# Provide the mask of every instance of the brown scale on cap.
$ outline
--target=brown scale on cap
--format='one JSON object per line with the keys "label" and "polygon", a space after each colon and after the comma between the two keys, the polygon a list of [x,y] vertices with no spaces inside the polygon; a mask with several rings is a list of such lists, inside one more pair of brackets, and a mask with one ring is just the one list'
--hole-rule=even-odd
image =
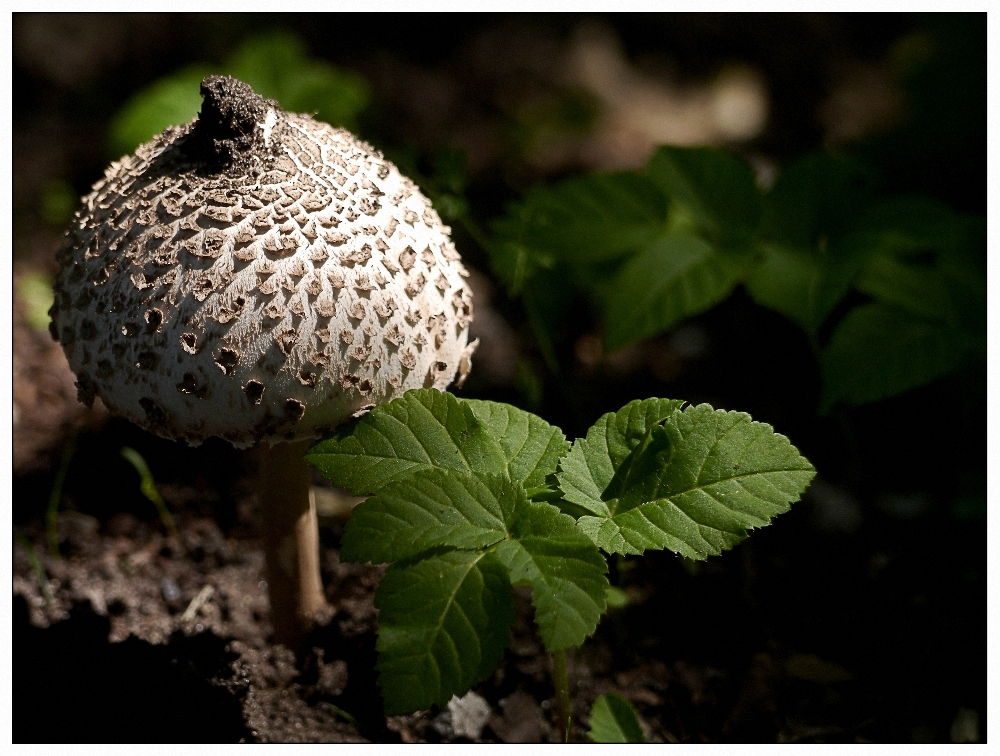
{"label": "brown scale on cap", "polygon": [[[81,401],[100,396],[109,408],[160,435],[196,442],[216,434],[244,447],[270,437],[308,438],[349,418],[360,409],[426,384],[442,389],[468,369],[471,299],[462,277],[468,276],[442,222],[415,185],[374,149],[347,132],[283,110],[231,77],[211,76],[202,83],[203,106],[195,122],[171,128],[112,165],[83,202],[61,254],[52,324],[77,375]],[[432,313],[444,321],[429,344],[421,319]]]}

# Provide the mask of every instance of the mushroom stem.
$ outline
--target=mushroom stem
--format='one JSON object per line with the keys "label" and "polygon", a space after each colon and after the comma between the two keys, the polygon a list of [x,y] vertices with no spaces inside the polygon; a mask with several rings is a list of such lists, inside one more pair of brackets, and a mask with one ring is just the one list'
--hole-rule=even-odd
{"label": "mushroom stem", "polygon": [[275,641],[298,651],[307,634],[327,608],[320,576],[318,526],[315,504],[310,494],[311,469],[302,457],[312,441],[293,443],[280,443],[271,448],[262,448],[261,470],[262,519],[267,579]]}

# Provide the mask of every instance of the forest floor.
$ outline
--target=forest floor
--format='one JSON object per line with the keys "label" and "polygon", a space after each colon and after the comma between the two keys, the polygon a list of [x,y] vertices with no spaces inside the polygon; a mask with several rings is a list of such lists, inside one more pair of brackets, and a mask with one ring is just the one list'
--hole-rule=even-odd
{"label": "forest floor", "polygon": [[[342,519],[322,518],[322,569],[326,595],[335,612],[330,622],[312,632],[307,656],[298,666],[292,652],[268,642],[270,628],[262,549],[253,535],[255,495],[244,496],[225,531],[215,519],[202,516],[196,487],[160,485],[177,522],[181,540],[166,536],[159,523],[120,512],[105,520],[70,510],[58,516],[59,559],[47,556],[42,522],[23,525],[14,552],[14,742],[556,742],[550,661],[533,630],[530,593],[520,592],[510,647],[496,672],[446,708],[384,718],[374,673],[377,615],[372,599],[382,568],[341,563],[337,554]],[[790,645],[761,606],[760,584],[776,566],[789,568],[789,553],[767,557],[749,544],[705,566],[652,558],[613,564],[612,580],[623,586],[630,605],[611,612],[585,646],[568,655],[575,742],[587,742],[587,714],[597,695],[616,690],[635,704],[651,742],[866,742],[976,740],[980,734],[976,700],[963,707],[915,706],[928,677],[943,683],[937,660],[908,655],[902,675],[886,660],[865,670],[864,657],[876,649],[864,643],[833,661],[810,651],[804,634]],[[690,626],[679,634],[670,625]]]}

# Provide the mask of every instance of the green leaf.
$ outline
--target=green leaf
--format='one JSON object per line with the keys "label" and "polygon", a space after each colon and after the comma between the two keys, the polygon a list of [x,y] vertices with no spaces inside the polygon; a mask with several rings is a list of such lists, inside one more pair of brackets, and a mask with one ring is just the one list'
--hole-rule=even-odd
{"label": "green leaf", "polygon": [[[890,255],[876,255],[866,266],[864,273],[856,283],[856,288],[885,304],[894,306],[912,314],[956,328],[959,323],[959,311],[965,298],[972,293],[955,286],[937,266],[910,265]],[[985,296],[985,279],[982,292]]]}
{"label": "green leaf", "polygon": [[713,410],[708,404],[675,412],[641,436],[632,435],[633,450],[625,460],[609,466],[614,475],[608,479],[608,463],[587,465],[593,479],[587,486],[579,459],[600,460],[600,432],[577,440],[561,466],[558,483],[566,496],[594,514],[581,516],[577,524],[605,551],[624,554],[639,553],[650,548],[667,548],[691,559],[703,559],[732,547],[747,537],[747,530],[768,525],[772,517],[788,510],[810,483],[815,469],[784,436],[774,433],[770,425],[754,422],[744,413]]}
{"label": "green leaf", "polygon": [[510,537],[493,547],[497,556],[509,568],[512,585],[530,585],[539,635],[548,651],[553,652],[579,646],[593,632],[606,609],[607,565],[593,543],[577,529],[573,519],[550,504],[529,502],[518,509],[510,527]]}
{"label": "green leaf", "polygon": [[551,505],[528,501],[522,487],[501,476],[486,476],[428,468],[391,483],[356,508],[343,536],[341,554],[344,560],[381,562],[416,558],[440,548],[487,549],[493,551],[510,570],[512,582],[531,586],[540,635],[550,652],[578,645],[594,630],[606,606],[606,563],[591,541],[577,529],[574,520]]}
{"label": "green leaf", "polygon": [[839,324],[822,356],[823,393],[820,410],[825,413],[839,401],[854,405],[876,401],[927,383],[957,369],[976,342],[963,332],[912,315],[888,305],[874,303],[855,308]]}
{"label": "green leaf", "polygon": [[379,613],[379,628],[377,641],[379,681],[388,715],[402,714],[447,703],[453,695],[463,693],[494,670],[507,644],[514,613],[507,568],[491,552],[451,551],[433,555],[414,564],[396,564],[382,578],[375,600]]}
{"label": "green leaf", "polygon": [[646,174],[665,191],[673,206],[713,238],[718,239],[752,233],[759,225],[761,214],[761,196],[756,186],[754,174],[750,166],[728,151],[715,148],[686,148],[665,146],[658,149],[650,161]]}
{"label": "green leaf", "polygon": [[479,420],[488,428],[500,445],[507,460],[507,470],[509,478],[523,485],[529,497],[542,494],[552,489],[545,480],[556,471],[558,461],[571,447],[560,429],[546,422],[536,415],[503,403],[479,400],[465,400]]}
{"label": "green leaf", "polygon": [[587,736],[593,741],[599,743],[646,743],[645,737],[637,713],[629,701],[617,693],[608,693],[596,698],[590,714],[590,730]]}
{"label": "green leaf", "polygon": [[439,468],[484,473],[507,472],[507,458],[488,428],[477,419],[471,407],[450,394],[431,389],[415,389],[390,402],[377,406],[357,421],[342,427],[310,448],[304,458],[336,486],[349,489],[357,495],[371,494],[398,477],[424,469]]}
{"label": "green leaf", "polygon": [[787,247],[817,248],[824,238],[830,240],[848,233],[871,203],[874,178],[870,171],[858,162],[821,153],[804,157],[784,170],[779,176],[773,188],[764,196],[762,231],[765,239]]}
{"label": "green leaf", "polygon": [[659,237],[625,264],[613,282],[607,304],[605,318],[607,348],[611,350],[667,330],[686,318],[705,311],[728,296],[739,279],[746,265],[746,259],[739,255],[718,252],[702,238],[688,234],[672,234]]}
{"label": "green leaf", "polygon": [[855,286],[884,304],[892,305],[915,315],[975,334],[985,335],[986,299],[985,235],[979,232],[980,219],[958,215],[938,203],[919,199],[900,199],[884,203],[874,208],[864,219],[863,230],[874,252]]}
{"label": "green leaf", "polygon": [[744,284],[754,300],[761,305],[777,311],[794,321],[809,333],[816,334],[826,319],[848,291],[865,262],[868,251],[864,246],[854,242],[838,240],[814,249],[787,247],[775,244],[761,244],[762,260],[750,270]]}
{"label": "green leaf", "polygon": [[550,188],[537,189],[527,194],[523,200],[509,209],[507,216],[494,224],[494,240],[491,251],[494,266],[512,292],[516,292],[537,268],[552,268],[560,259],[574,267],[617,258],[641,246],[662,231],[666,218],[666,204],[663,195],[651,181],[637,174],[622,172],[574,179]]}
{"label": "green leaf", "polygon": [[382,563],[411,558],[437,547],[468,549],[483,549],[507,537],[507,523],[512,520],[515,509],[527,501],[523,488],[499,476],[481,477],[474,474],[432,468],[413,472],[382,487],[377,494],[356,507],[345,528],[340,555],[344,561]]}
{"label": "green leaf", "polygon": [[109,140],[115,155],[127,154],[169,126],[187,124],[199,113],[201,105],[200,81],[211,73],[229,74],[247,83],[262,97],[275,100],[287,111],[315,114],[320,120],[336,126],[355,127],[357,115],[367,106],[370,97],[366,81],[352,72],[337,68],[324,61],[311,58],[298,38],[285,31],[250,38],[242,44],[223,65],[194,64],[156,81],[132,97],[112,121]]}
{"label": "green leaf", "polygon": [[564,500],[561,505],[572,504],[577,506],[567,512],[578,517],[583,514],[609,515],[607,506],[602,499],[602,493],[612,481],[616,472],[644,440],[652,428],[661,424],[685,403],[681,400],[652,398],[644,400],[633,400],[616,412],[604,414],[589,430],[585,438],[577,439],[573,444],[569,453],[560,461],[557,481]]}
{"label": "green leaf", "polygon": [[218,71],[205,64],[195,64],[182,69],[153,83],[133,96],[114,117],[109,128],[110,147],[114,155],[124,155],[133,152],[137,146],[151,139],[169,126],[186,124],[196,117],[201,107],[200,83],[203,78]]}
{"label": "green leaf", "polygon": [[249,39],[240,46],[226,64],[226,72],[247,83],[261,96],[276,100],[287,111],[315,114],[318,119],[336,126],[354,127],[357,115],[366,107],[370,98],[366,82],[356,74],[333,66],[325,61],[311,58],[302,42],[293,34],[279,31]]}

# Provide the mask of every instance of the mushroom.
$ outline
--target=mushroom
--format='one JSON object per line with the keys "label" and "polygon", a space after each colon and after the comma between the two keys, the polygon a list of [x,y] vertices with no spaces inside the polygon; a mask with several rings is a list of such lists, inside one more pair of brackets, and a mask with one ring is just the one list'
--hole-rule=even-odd
{"label": "mushroom", "polygon": [[261,445],[262,522],[275,641],[296,648],[326,608],[320,577],[316,512],[309,495],[311,471],[302,458],[310,442],[355,415],[418,386],[444,389],[459,372],[459,386],[467,374],[476,342],[467,343],[473,305],[465,268],[431,202],[379,152],[346,131],[287,111],[232,77],[210,76],[201,83],[202,109],[193,123],[170,128],[108,168],[75,217],[62,250],[51,327],[77,377],[78,399],[89,406],[98,395],[109,409],[160,436],[196,445],[216,435],[240,448]]}

